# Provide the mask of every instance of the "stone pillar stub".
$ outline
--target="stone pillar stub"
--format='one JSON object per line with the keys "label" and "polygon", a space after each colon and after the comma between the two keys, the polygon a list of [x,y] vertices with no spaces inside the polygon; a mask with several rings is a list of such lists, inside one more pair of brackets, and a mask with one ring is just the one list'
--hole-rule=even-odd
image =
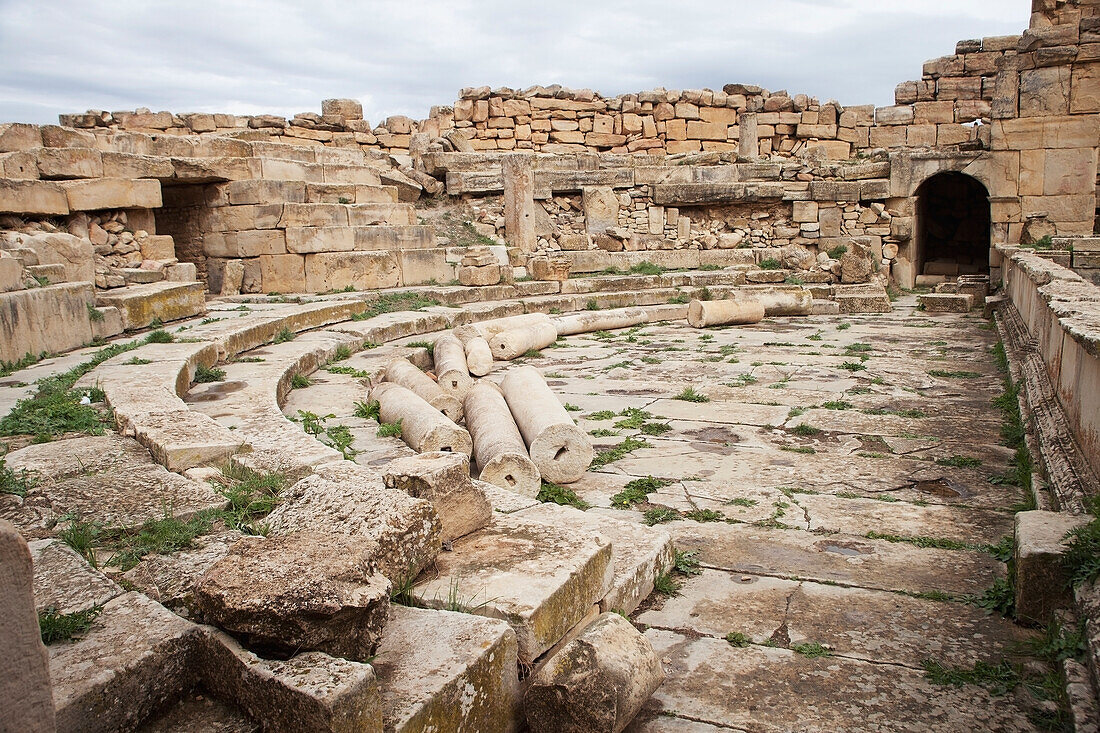
{"label": "stone pillar stub", "polygon": [[1009,53],[996,61],[997,71],[994,87],[994,93],[991,105],[991,119],[1008,119],[1015,118],[1018,113],[1019,83],[1020,79],[1019,75],[1020,59],[1015,53]]}
{"label": "stone pillar stub", "polygon": [[537,238],[535,225],[534,174],[531,155],[522,154],[506,155],[502,161],[506,235],[509,245],[516,247],[527,253],[534,252],[537,245]]}
{"label": "stone pillar stub", "polygon": [[757,129],[757,116],[755,112],[748,112],[740,115],[738,119],[739,131],[740,131],[738,153],[741,157],[754,159],[759,157],[759,143]]}
{"label": "stone pillar stub", "polygon": [[0,718],[0,733],[51,733],[56,730],[55,715],[49,671],[48,655],[41,639],[33,592],[33,565],[28,546],[13,525],[0,519],[0,620],[0,649],[4,650],[0,668],[0,699],[14,704],[5,706],[4,714]]}

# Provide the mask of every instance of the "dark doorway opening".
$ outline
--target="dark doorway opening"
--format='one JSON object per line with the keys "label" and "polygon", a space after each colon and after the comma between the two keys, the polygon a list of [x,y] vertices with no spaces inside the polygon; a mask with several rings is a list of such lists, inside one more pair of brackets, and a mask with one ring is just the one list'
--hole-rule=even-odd
{"label": "dark doorway opening", "polygon": [[939,173],[925,181],[917,191],[917,213],[918,273],[926,275],[941,275],[948,276],[988,272],[991,223],[989,198],[986,188],[977,180],[960,172]]}

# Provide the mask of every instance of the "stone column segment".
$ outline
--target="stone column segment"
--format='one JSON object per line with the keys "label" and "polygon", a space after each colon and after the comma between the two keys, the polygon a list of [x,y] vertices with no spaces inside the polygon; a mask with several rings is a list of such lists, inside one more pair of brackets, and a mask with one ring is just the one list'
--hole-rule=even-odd
{"label": "stone column segment", "polygon": [[454,335],[464,343],[472,338],[481,337],[487,341],[500,332],[514,328],[524,327],[535,324],[552,322],[550,317],[543,313],[527,313],[458,326],[453,331]]}
{"label": "stone column segment", "polygon": [[644,308],[623,308],[605,311],[586,311],[559,316],[553,319],[559,336],[564,336],[603,330],[612,330],[631,327],[637,325],[650,322],[649,312]]}
{"label": "stone column segment", "polygon": [[754,300],[729,300],[707,301],[692,300],[689,305],[687,320],[692,327],[701,328],[709,326],[750,324],[760,322],[764,317],[765,310],[763,304]]}
{"label": "stone column segment", "polygon": [[490,381],[478,381],[467,394],[465,400],[466,426],[473,440],[474,451],[473,456],[480,471],[480,480],[532,498],[538,495],[541,485],[541,476],[539,470],[529,457],[526,446],[505,399],[499,388]]}
{"label": "stone column segment", "polygon": [[759,157],[759,145],[757,129],[757,115],[753,112],[747,112],[741,114],[738,119],[739,131],[739,140],[738,153],[741,157],[753,159]]}
{"label": "stone column segment", "polygon": [[468,369],[472,375],[480,377],[488,374],[494,361],[492,352],[487,341],[479,335],[465,341],[464,345]]}
{"label": "stone column segment", "polygon": [[436,451],[448,451],[470,455],[472,451],[472,441],[468,432],[459,426],[410,390],[391,382],[384,382],[372,390],[370,398],[379,402],[381,422],[396,423],[400,421],[403,438],[410,447],[419,452]]}
{"label": "stone column segment", "polygon": [[444,391],[461,399],[472,385],[473,381],[467,366],[464,345],[451,333],[445,333],[436,340],[433,349],[433,358],[439,387]]}
{"label": "stone column segment", "polygon": [[419,396],[455,423],[463,419],[463,411],[462,402],[455,396],[446,392],[430,377],[403,357],[393,361],[386,367],[385,380],[403,386]]}
{"label": "stone column segment", "polygon": [[537,370],[529,365],[510,370],[505,376],[501,387],[509,408],[529,450],[530,457],[546,480],[558,483],[568,483],[578,480],[585,472],[596,455],[586,434],[577,427]]}
{"label": "stone column segment", "polygon": [[553,323],[541,323],[519,328],[515,328],[500,332],[489,340],[490,349],[494,358],[500,360],[512,360],[530,351],[544,348],[555,342],[558,336],[558,331]]}

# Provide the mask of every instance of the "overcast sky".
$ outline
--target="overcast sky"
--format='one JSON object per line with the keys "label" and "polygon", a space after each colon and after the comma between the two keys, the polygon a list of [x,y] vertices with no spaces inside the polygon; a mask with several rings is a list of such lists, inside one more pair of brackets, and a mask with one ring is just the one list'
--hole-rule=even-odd
{"label": "overcast sky", "polygon": [[520,87],[558,83],[611,95],[654,88],[721,88],[725,83],[742,82],[854,104],[890,104],[896,83],[918,77],[924,60],[953,53],[956,40],[1021,32],[1027,25],[1031,0],[560,0],[536,3],[519,0],[87,0],[0,0],[0,121],[57,122],[57,113],[144,108],[177,112],[275,113],[319,112],[321,98],[359,98],[372,123],[394,113],[424,118],[433,104],[451,105],[460,87],[483,85]]}

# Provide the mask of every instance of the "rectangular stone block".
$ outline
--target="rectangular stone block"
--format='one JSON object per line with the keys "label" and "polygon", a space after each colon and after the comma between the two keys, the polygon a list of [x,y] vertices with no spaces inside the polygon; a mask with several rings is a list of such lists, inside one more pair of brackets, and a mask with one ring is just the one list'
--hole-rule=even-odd
{"label": "rectangular stone block", "polygon": [[1017,616],[1022,621],[1040,624],[1049,623],[1053,610],[1071,604],[1072,598],[1068,586],[1068,575],[1061,561],[1067,549],[1064,539],[1068,532],[1088,522],[1092,517],[1044,511],[1028,511],[1015,514],[1015,534],[1014,555],[1016,575],[1015,582]]}
{"label": "rectangular stone block", "polygon": [[160,282],[115,289],[98,293],[96,299],[96,305],[116,307],[122,312],[125,330],[134,330],[148,327],[155,319],[166,323],[200,314],[205,311],[205,286],[201,283],[176,283]]}
{"label": "rectangular stone block", "polygon": [[346,206],[338,203],[333,204],[317,203],[302,204],[290,203],[283,206],[281,219],[278,224],[280,228],[303,227],[348,226],[348,210]]}
{"label": "rectangular stone block", "polygon": [[256,257],[263,255],[278,255],[287,253],[287,242],[283,231],[272,229],[221,233],[211,232],[203,235],[203,249],[206,256],[224,258]]}
{"label": "rectangular stone block", "polygon": [[106,209],[131,208],[159,208],[162,204],[160,181],[145,179],[114,179],[100,178],[91,180],[67,181],[59,184],[66,193],[69,209],[73,211],[90,211]]}
{"label": "rectangular stone block", "polygon": [[65,179],[96,178],[104,175],[102,160],[99,151],[88,148],[44,148],[37,151],[37,163],[40,176],[45,179]]}
{"label": "rectangular stone block", "polygon": [[304,259],[304,289],[308,292],[323,292],[342,289],[348,286],[361,290],[395,287],[401,284],[401,271],[395,251],[356,251],[352,252],[323,252],[306,255]]}
{"label": "rectangular stone block", "polygon": [[258,258],[260,273],[261,291],[267,293],[275,292],[282,293],[294,293],[307,292],[305,270],[305,256],[298,254],[264,255]]}
{"label": "rectangular stone block", "polygon": [[65,215],[69,213],[68,199],[65,190],[57,183],[35,180],[0,180],[0,212],[19,214]]}
{"label": "rectangular stone block", "polygon": [[273,229],[278,227],[282,214],[283,206],[279,204],[266,204],[264,205],[252,205],[222,206],[213,208],[209,211],[207,224],[210,229],[221,232],[231,232],[260,229]]}
{"label": "rectangular stone block", "polygon": [[223,192],[231,205],[264,204],[304,203],[306,199],[306,183],[299,180],[280,181],[276,180],[243,180],[220,184],[217,188]]}
{"label": "rectangular stone block", "polygon": [[355,249],[355,230],[345,226],[340,227],[290,227],[285,230],[286,238],[286,250],[293,253],[304,254],[322,252],[336,252],[351,251]]}
{"label": "rectangular stone block", "polygon": [[15,361],[28,353],[37,354],[43,351],[58,352],[67,351],[87,344],[93,338],[87,306],[93,303],[94,297],[92,283],[80,283],[65,283],[39,288],[0,293],[0,361]]}

